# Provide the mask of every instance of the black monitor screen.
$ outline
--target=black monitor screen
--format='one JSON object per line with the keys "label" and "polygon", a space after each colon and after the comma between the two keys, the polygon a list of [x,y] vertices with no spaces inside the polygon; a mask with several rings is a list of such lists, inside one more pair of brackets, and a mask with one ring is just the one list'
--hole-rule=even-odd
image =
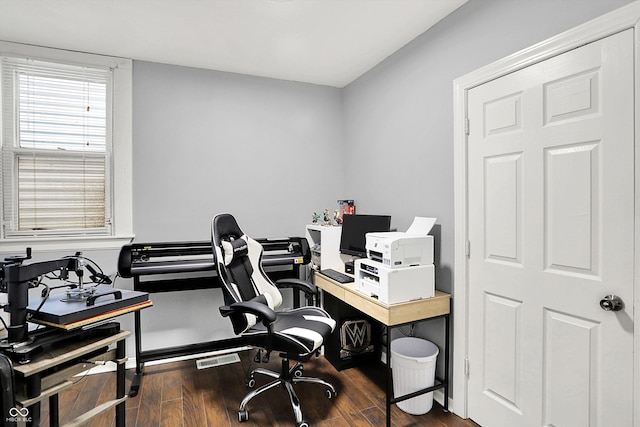
{"label": "black monitor screen", "polygon": [[366,243],[365,234],[369,232],[386,232],[390,230],[391,217],[384,215],[367,215],[356,214],[352,215],[344,215],[342,226],[340,246],[340,253],[360,257],[366,257],[366,250],[365,245]]}

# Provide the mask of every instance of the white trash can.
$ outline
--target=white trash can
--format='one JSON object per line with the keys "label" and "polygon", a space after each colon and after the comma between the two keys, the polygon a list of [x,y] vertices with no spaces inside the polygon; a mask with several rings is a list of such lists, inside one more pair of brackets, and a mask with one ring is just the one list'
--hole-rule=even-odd
{"label": "white trash can", "polygon": [[[391,362],[394,397],[398,397],[433,386],[435,379],[436,360],[439,353],[438,347],[430,341],[414,337],[395,338],[391,343]],[[432,392],[399,402],[396,405],[403,411],[413,415],[421,415],[430,411],[433,403],[433,391]]]}

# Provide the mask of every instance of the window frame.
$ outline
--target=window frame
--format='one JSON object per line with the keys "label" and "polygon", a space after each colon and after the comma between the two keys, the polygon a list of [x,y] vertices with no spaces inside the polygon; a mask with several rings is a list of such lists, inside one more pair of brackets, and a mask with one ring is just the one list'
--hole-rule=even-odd
{"label": "window frame", "polygon": [[[107,186],[111,188],[110,208],[111,212],[111,233],[107,235],[69,235],[12,237],[8,238],[3,233],[0,237],[0,252],[24,252],[26,246],[41,251],[103,249],[116,249],[129,242],[133,239],[132,190],[132,60],[128,59],[76,52],[0,41],[0,56],[25,57],[43,61],[63,63],[91,67],[113,68],[112,81],[111,130],[111,138],[112,144],[107,174],[108,178]],[[0,220],[3,214],[3,208],[0,212]],[[0,103],[3,96],[0,92]]]}

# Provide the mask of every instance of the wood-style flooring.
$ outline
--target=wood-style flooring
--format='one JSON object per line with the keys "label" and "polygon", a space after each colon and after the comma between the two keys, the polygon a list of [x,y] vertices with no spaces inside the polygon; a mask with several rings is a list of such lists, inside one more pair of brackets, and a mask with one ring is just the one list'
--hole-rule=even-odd
{"label": "wood-style flooring", "polygon": [[[245,372],[258,366],[278,371],[280,359],[274,355],[268,365],[249,362],[254,352],[240,352],[241,362],[198,371],[194,360],[167,363],[146,367],[141,387],[138,395],[126,401],[126,422],[128,427],[154,427],[289,426],[296,426],[286,391],[279,387],[254,398],[247,406],[250,421],[238,423],[237,412],[240,401],[249,390],[245,385]],[[338,392],[337,398],[327,399],[323,386],[315,384],[300,384],[295,386],[308,425],[326,427],[381,426],[385,425],[385,371],[376,365],[338,371],[322,356],[305,363],[305,375],[320,377],[332,383]],[[60,425],[73,419],[82,413],[115,396],[115,372],[75,377],[76,384],[60,394]],[[435,401],[432,410],[427,414],[420,416],[409,415],[392,404],[392,426],[479,427],[473,421],[462,419],[451,413],[445,413]],[[113,409],[84,425],[98,427],[113,427],[115,410]],[[42,426],[49,425],[47,401],[42,404]],[[258,385],[266,383],[266,377],[258,375],[256,379]],[[127,371],[127,392],[134,372]]]}

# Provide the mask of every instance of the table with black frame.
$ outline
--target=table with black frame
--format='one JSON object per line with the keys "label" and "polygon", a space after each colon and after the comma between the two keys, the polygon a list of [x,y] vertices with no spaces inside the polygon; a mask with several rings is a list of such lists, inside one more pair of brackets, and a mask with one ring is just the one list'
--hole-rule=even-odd
{"label": "table with black frame", "polygon": [[[115,406],[115,427],[124,427],[125,423],[125,364],[126,360],[125,341],[130,335],[129,331],[120,330],[116,322],[112,335],[80,337],[53,348],[46,350],[36,355],[27,363],[13,363],[15,377],[15,402],[23,408],[29,408],[24,418],[28,418],[27,425],[40,426],[40,401],[49,398],[49,414],[50,426],[57,427],[59,423],[58,393],[74,385],[73,376],[94,366],[92,362],[114,361],[117,366],[116,372],[117,378],[114,398],[81,415],[68,425],[80,425],[97,415]],[[111,345],[117,346],[111,349]]]}
{"label": "table with black frame", "polygon": [[[451,295],[440,291],[435,291],[435,297],[394,304],[385,304],[356,290],[354,282],[348,283],[340,283],[316,271],[314,275],[314,282],[316,286],[337,299],[387,327],[387,336],[391,338],[391,329],[419,322],[443,318],[445,331],[443,355],[444,367],[444,378],[438,378],[435,385],[409,394],[397,397],[393,396],[393,380],[391,368],[391,350],[387,347],[386,356],[387,377],[386,398],[386,425],[391,426],[391,404],[399,402],[440,389],[444,389],[444,410],[448,412],[450,327]],[[340,324],[341,319],[334,319]],[[328,359],[333,356],[326,355]]]}

